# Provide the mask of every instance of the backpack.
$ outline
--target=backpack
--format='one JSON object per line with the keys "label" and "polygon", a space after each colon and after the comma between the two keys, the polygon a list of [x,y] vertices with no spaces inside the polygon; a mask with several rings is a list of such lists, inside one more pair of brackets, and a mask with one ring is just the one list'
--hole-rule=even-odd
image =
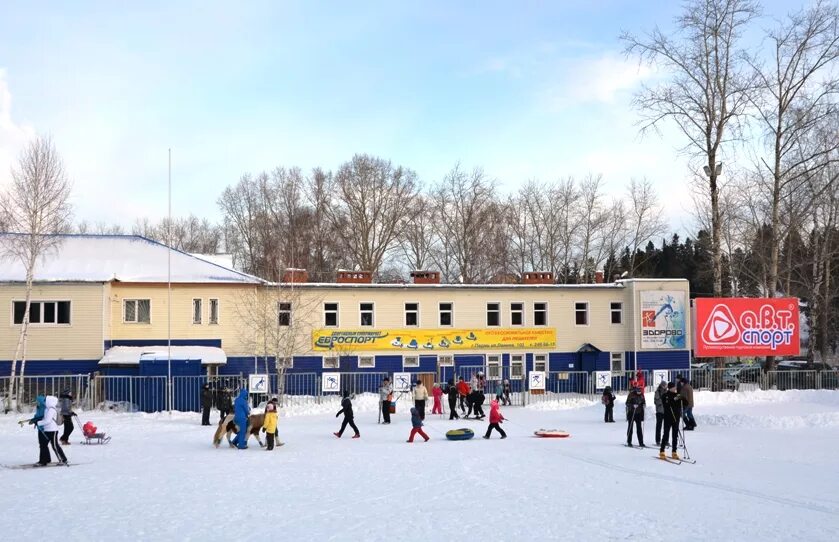
{"label": "backpack", "polygon": [[601,401],[603,405],[608,405],[608,396],[604,394],[604,395],[601,396]]}
{"label": "backpack", "polygon": [[62,426],[64,423],[64,417],[62,413],[60,408],[55,408],[56,413],[55,418],[55,422],[58,426]]}

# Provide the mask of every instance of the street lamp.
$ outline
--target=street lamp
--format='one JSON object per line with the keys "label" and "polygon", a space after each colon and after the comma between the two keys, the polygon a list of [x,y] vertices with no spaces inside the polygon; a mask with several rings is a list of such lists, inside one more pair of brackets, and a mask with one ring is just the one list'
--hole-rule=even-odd
{"label": "street lamp", "polygon": [[[717,163],[715,168],[714,171],[715,176],[719,176],[721,174],[722,168],[722,163],[720,162],[718,163]],[[706,175],[710,177],[711,175],[711,170],[709,166],[705,165],[703,169]]]}

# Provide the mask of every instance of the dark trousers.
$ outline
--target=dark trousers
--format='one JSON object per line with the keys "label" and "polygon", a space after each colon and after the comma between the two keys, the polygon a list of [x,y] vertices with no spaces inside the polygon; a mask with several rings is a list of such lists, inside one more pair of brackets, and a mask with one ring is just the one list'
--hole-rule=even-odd
{"label": "dark trousers", "polygon": [[360,433],[357,427],[354,423],[354,419],[344,417],[341,427],[338,433],[339,438],[342,435],[348,425],[355,431],[355,435],[359,435]]}
{"label": "dark trousers", "polygon": [[662,439],[660,445],[660,451],[663,452],[669,435],[671,438],[671,451],[676,452],[678,445],[678,437],[679,421],[674,422],[668,417],[664,417],[663,424],[664,430]]}
{"label": "dark trousers", "polygon": [[457,397],[449,397],[449,400],[450,420],[456,419],[460,419],[456,411],[457,401]]}
{"label": "dark trousers", "polygon": [[604,418],[604,422],[609,423],[614,421],[613,414],[614,406],[613,404],[611,405],[606,405],[605,410]]}
{"label": "dark trousers", "polygon": [[61,439],[62,442],[68,442],[70,434],[73,432],[74,428],[73,419],[72,415],[64,415],[63,426],[64,430]]}
{"label": "dark trousers", "polygon": [[696,423],[694,417],[692,413],[692,407],[685,407],[683,415],[685,422],[686,429],[691,430],[696,427]]}
{"label": "dark trousers", "polygon": [[425,405],[426,401],[424,400],[415,400],[415,407],[418,411],[421,420],[425,420]]}
{"label": "dark trousers", "polygon": [[502,397],[504,405],[511,405],[510,392],[505,390],[503,393]]}
{"label": "dark trousers", "polygon": [[474,407],[474,412],[476,417],[485,417],[485,414],[483,410],[481,405],[479,403],[475,403],[473,409]]}
{"label": "dark trousers", "polygon": [[230,413],[230,411],[229,406],[227,410],[225,410],[220,408],[220,422],[225,419],[225,417],[229,415]]}
{"label": "dark trousers", "polygon": [[[656,443],[660,443],[661,439],[661,431],[664,419],[664,413],[656,413],[655,439]],[[665,438],[666,441],[666,435]]]}
{"label": "dark trousers", "polygon": [[391,402],[386,400],[381,401],[381,406],[383,421],[385,423],[390,423],[391,421],[390,414],[390,410]]}
{"label": "dark trousers", "polygon": [[465,412],[465,410],[466,396],[464,395],[459,395],[460,403],[460,408],[462,412]]}
{"label": "dark trousers", "polygon": [[429,441],[429,438],[422,429],[422,427],[412,427],[412,429],[409,437],[408,442],[413,442],[415,435],[419,435],[423,437],[425,441]]}
{"label": "dark trousers", "polygon": [[627,443],[630,444],[632,443],[632,426],[634,421],[636,428],[636,432],[639,445],[644,445],[643,434],[643,430],[642,428],[643,420],[636,419],[632,420],[632,419],[628,422],[627,437]]}
{"label": "dark trousers", "polygon": [[202,409],[202,424],[203,426],[207,426],[211,425],[210,422],[210,412],[211,408],[208,406],[204,406]]}
{"label": "dark trousers", "polygon": [[269,451],[274,449],[275,437],[274,433],[268,433],[266,434],[266,438],[267,450],[270,450]]}
{"label": "dark trousers", "polygon": [[67,460],[66,456],[57,440],[58,431],[46,432],[38,429],[39,453],[39,464],[47,464],[51,462],[50,448],[52,448],[60,462],[66,462]]}
{"label": "dark trousers", "polygon": [[501,435],[502,437],[506,437],[506,433],[505,432],[500,426],[500,424],[496,423],[490,423],[485,434],[485,438],[489,438],[491,433],[493,429],[497,430]]}

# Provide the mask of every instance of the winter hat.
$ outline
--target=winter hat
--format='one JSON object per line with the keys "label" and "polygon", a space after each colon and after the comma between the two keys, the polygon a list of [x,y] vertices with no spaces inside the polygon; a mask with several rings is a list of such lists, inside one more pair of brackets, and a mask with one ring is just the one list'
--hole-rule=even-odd
{"label": "winter hat", "polygon": [[672,381],[667,383],[667,388],[670,389],[676,388],[676,384]]}
{"label": "winter hat", "polygon": [[499,405],[497,400],[492,400],[490,404],[492,410],[493,409],[498,409]]}
{"label": "winter hat", "polygon": [[344,390],[342,393],[342,397],[344,398],[348,398],[350,394],[348,390]]}
{"label": "winter hat", "polygon": [[659,387],[669,387],[668,383],[663,380],[659,383]]}

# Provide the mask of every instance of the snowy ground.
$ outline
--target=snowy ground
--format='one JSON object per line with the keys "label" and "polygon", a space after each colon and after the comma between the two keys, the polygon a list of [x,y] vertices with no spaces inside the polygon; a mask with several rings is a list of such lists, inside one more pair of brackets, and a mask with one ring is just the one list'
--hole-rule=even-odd
{"label": "snowy ground", "polygon": [[[377,425],[373,400],[359,399],[357,419],[363,438],[337,440],[332,434],[339,426],[332,414],[291,412],[280,421],[280,436],[287,445],[269,454],[253,442],[247,451],[211,447],[212,428],[200,427],[198,415],[82,414],[114,437],[107,446],[81,446],[78,429],[67,452],[75,467],[32,470],[0,469],[0,528],[4,540],[222,540],[275,537],[287,540],[478,540],[610,540],[643,539],[696,540],[831,540],[839,526],[839,464],[839,391],[798,392],[696,393],[698,430],[687,435],[689,451],[698,464],[677,466],[653,459],[655,451],[623,448],[626,424],[602,424],[602,406],[580,401],[544,408],[505,408],[507,440],[448,442],[442,433],[451,428],[469,426],[482,433],[487,423],[474,421],[450,422],[431,415],[426,421],[430,442],[405,443],[411,425],[402,404],[392,426]],[[0,416],[0,464],[32,463],[37,459],[36,435],[31,427],[18,428],[15,417]],[[562,428],[573,433],[570,439],[536,439],[530,435],[538,428]],[[648,408],[647,443],[653,443],[654,418]]]}

